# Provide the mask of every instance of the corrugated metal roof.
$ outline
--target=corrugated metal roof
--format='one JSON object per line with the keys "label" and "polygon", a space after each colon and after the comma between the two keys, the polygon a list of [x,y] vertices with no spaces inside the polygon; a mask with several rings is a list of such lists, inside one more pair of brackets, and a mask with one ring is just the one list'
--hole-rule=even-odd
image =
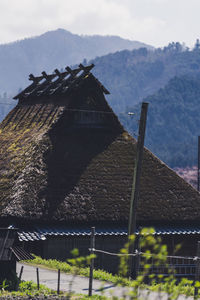
{"label": "corrugated metal roof", "polygon": [[[18,232],[18,236],[20,241],[32,241],[45,240],[49,236],[89,236],[91,232],[91,228],[88,226],[57,226],[46,226],[38,225],[31,228],[21,228]],[[196,234],[200,234],[200,225],[198,226],[154,226],[155,234],[160,235],[183,235]],[[111,225],[109,226],[96,226],[95,231],[97,236],[112,236],[127,235],[127,226],[119,226]],[[137,230],[137,234],[140,232]]]}
{"label": "corrugated metal roof", "polygon": [[[45,240],[47,236],[85,236],[90,235],[92,229],[88,226],[83,227],[83,226],[78,227],[66,226],[35,226],[34,228],[30,228],[26,229],[27,228],[21,228],[18,232],[18,236],[20,241],[28,241]],[[96,230],[96,235],[125,235],[128,233],[127,232],[126,228],[113,226],[105,227],[107,226],[103,227],[96,227],[95,232]]]}
{"label": "corrugated metal roof", "polygon": [[26,229],[18,231],[18,237],[20,241],[35,241],[44,240],[46,239],[44,235],[45,234],[40,234],[40,233],[35,231],[35,229]]}
{"label": "corrugated metal roof", "polygon": [[200,234],[200,225],[198,226],[177,226],[173,227],[167,226],[159,227],[155,227],[156,234],[161,235],[170,235],[168,234],[177,235],[185,235],[196,234]]}

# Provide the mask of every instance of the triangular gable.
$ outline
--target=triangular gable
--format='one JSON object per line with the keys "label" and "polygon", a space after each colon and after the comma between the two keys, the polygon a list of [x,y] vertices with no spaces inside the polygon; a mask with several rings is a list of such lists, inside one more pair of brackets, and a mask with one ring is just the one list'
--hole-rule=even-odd
{"label": "triangular gable", "polygon": [[[0,126],[0,217],[32,220],[76,222],[83,222],[120,221],[127,222],[128,218],[136,147],[136,141],[124,129],[107,103],[104,96],[105,90],[96,78],[87,70],[83,70],[80,76],[76,74],[71,86],[60,89],[58,94],[51,94],[54,86],[60,82],[47,77],[41,84],[29,87],[14,98],[19,98],[19,103],[7,116]],[[138,219],[142,221],[164,221],[198,220],[200,216],[200,198],[199,193],[182,179],[149,151],[145,148],[142,171],[140,199],[138,206]]]}

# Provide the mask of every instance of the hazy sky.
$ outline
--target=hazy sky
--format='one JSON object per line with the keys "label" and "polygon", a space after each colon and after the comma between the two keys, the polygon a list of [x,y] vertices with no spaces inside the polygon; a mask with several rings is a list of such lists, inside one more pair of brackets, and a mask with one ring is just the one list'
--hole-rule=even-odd
{"label": "hazy sky", "polygon": [[123,37],[144,42],[156,46],[163,46],[173,41],[185,42],[188,46],[192,46],[197,38],[200,38],[200,0],[0,0],[0,43],[5,43],[26,37],[38,35],[46,31],[61,28],[71,31],[72,33],[83,34],[119,35]]}

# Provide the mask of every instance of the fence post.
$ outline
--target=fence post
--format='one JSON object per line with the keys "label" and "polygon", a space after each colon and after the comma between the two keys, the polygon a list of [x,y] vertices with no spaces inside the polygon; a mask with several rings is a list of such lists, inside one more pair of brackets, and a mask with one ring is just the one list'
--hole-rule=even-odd
{"label": "fence post", "polygon": [[16,286],[17,290],[19,289],[19,285],[21,281],[23,270],[23,268],[25,267],[21,266],[20,273],[18,278],[17,287]]}
{"label": "fence post", "polygon": [[19,281],[21,281],[23,270],[23,268],[25,267],[21,266],[19,277]]}
{"label": "fence post", "polygon": [[58,269],[58,277],[57,290],[57,294],[61,293],[60,292],[60,269]]}
{"label": "fence post", "polygon": [[[195,282],[198,281],[200,281],[200,241],[198,241],[197,248],[197,253],[196,257],[197,257],[196,261],[195,276]],[[195,287],[194,292],[194,298],[196,299],[198,295],[198,289],[199,288]]]}
{"label": "fence post", "polygon": [[[93,278],[94,261],[94,260],[92,257],[90,264],[90,268],[89,283],[89,291],[88,296],[92,296],[92,292]],[[91,251],[90,249],[90,254],[94,254],[94,250],[93,250],[95,247],[95,227],[92,227],[91,230],[91,236],[90,245]]]}
{"label": "fence post", "polygon": [[136,246],[137,254],[135,257],[135,278],[137,278],[139,272],[140,266],[140,254],[141,250],[140,243],[140,231],[142,230],[139,230],[139,234],[138,234]]}
{"label": "fence post", "polygon": [[38,291],[40,289],[39,280],[39,270],[40,269],[36,268],[37,281],[37,285]]}

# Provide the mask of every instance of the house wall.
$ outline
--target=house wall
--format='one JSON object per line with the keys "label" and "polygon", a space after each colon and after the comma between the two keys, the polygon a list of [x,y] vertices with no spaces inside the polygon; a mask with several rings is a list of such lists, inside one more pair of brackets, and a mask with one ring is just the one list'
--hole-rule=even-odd
{"label": "house wall", "polygon": [[[196,256],[197,252],[197,244],[199,240],[200,242],[200,236],[196,234],[184,235],[173,235],[163,236],[162,238],[162,242],[168,246],[168,252],[170,255],[174,255],[173,254],[187,257],[188,256]],[[175,250],[177,245],[180,245],[180,250],[176,251]]]}
{"label": "house wall", "polygon": [[[87,236],[83,237],[71,237],[49,237],[44,243],[43,257],[48,259],[53,258],[58,259],[63,261],[67,259],[72,257],[71,252],[74,248],[78,248],[80,255],[86,256],[90,254],[88,249],[90,248],[90,237]],[[95,236],[95,249],[102,250],[110,252],[119,253],[119,250],[123,247],[126,240],[126,236]],[[119,259],[118,257],[104,254],[100,253],[96,253],[97,257],[95,260],[95,268],[100,268],[110,272],[115,273],[118,271]]]}
{"label": "house wall", "polygon": [[[90,236],[80,236],[82,237],[74,236],[49,236],[46,240],[41,242],[42,243],[37,243],[37,247],[32,247],[32,252],[43,257],[47,259],[54,258],[62,261],[66,261],[67,259],[72,257],[70,252],[75,248],[79,248],[79,253],[84,256],[89,255],[90,241]],[[192,256],[196,256],[197,247],[197,243],[200,239],[200,235],[194,235],[170,235],[162,236],[162,242],[167,245],[168,249],[168,254],[171,255]],[[119,253],[120,249],[123,247],[127,240],[127,236],[95,236],[95,247],[96,249],[114,253]],[[95,268],[99,268],[114,273],[118,272],[119,259],[118,257],[104,254],[100,253],[96,253],[97,257],[95,260]],[[175,252],[175,250],[177,245],[181,245],[180,251]]]}
{"label": "house wall", "polygon": [[31,241],[27,242],[22,242],[22,243],[21,247],[24,248],[27,252],[32,253],[38,256],[44,257],[43,253],[44,249],[44,241]]}

